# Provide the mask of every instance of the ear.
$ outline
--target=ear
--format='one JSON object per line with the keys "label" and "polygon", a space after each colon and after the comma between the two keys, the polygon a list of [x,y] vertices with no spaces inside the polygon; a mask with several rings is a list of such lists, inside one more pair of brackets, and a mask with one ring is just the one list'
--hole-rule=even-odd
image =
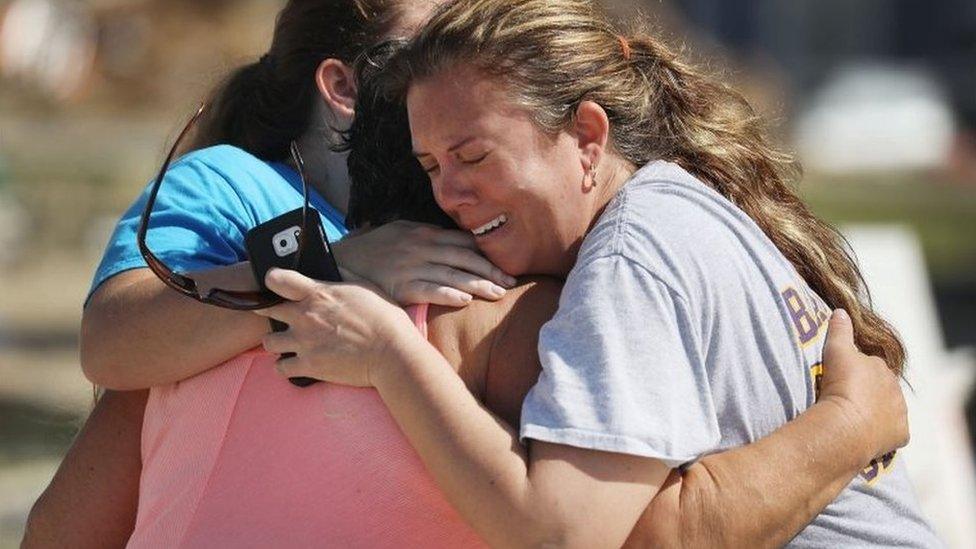
{"label": "ear", "polygon": [[606,111],[598,104],[592,101],[582,101],[577,109],[574,125],[574,133],[577,139],[580,155],[580,160],[584,173],[588,172],[592,167],[597,167],[604,158],[609,137],[609,121]]}
{"label": "ear", "polygon": [[315,80],[319,91],[326,103],[343,126],[350,124],[354,115],[357,92],[354,70],[338,59],[329,58],[322,61],[315,72]]}

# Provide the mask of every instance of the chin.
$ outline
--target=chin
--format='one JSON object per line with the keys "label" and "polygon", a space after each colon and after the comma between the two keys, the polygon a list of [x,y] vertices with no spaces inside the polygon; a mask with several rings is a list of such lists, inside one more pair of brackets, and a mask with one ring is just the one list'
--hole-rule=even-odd
{"label": "chin", "polygon": [[526,257],[521,257],[517,254],[507,253],[490,253],[485,251],[486,257],[499,268],[506,273],[512,276],[517,277],[529,274],[536,274],[531,271],[529,262]]}

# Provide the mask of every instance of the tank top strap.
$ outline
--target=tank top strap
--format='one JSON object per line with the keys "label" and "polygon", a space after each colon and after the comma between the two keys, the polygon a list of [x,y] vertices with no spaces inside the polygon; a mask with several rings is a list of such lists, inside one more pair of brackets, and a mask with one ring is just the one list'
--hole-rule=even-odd
{"label": "tank top strap", "polygon": [[429,303],[421,303],[423,304],[411,305],[405,308],[406,311],[424,338],[428,340],[428,325]]}

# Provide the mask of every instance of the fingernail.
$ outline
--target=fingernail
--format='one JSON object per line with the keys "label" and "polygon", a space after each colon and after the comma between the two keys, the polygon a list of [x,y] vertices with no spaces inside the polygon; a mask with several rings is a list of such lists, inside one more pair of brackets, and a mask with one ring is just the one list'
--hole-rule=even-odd
{"label": "fingernail", "polygon": [[504,282],[506,286],[510,288],[515,286],[517,283],[517,279],[513,277],[506,275],[505,279],[504,277]]}
{"label": "fingernail", "polygon": [[841,320],[849,322],[850,318],[847,312],[843,308],[838,308],[833,312],[836,317]]}
{"label": "fingernail", "polygon": [[499,298],[504,296],[507,292],[506,289],[498,285],[492,284],[489,290],[492,295]]}

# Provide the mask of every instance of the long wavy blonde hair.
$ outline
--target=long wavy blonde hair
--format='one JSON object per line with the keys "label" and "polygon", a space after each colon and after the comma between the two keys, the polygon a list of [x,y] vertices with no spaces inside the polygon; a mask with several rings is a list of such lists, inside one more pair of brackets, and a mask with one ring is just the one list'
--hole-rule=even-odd
{"label": "long wavy blonde hair", "polygon": [[863,352],[882,357],[894,372],[901,374],[906,352],[892,328],[872,310],[858,267],[841,235],[811,213],[791,186],[801,173],[791,156],[777,150],[768,140],[762,120],[739,93],[687,62],[660,40],[642,31],[626,37],[588,0],[458,0],[442,6],[394,64],[394,88],[402,95],[411,81],[428,77],[460,64],[506,83],[516,103],[527,109],[540,129],[552,135],[570,126],[579,103],[587,99],[602,105],[610,119],[612,149],[638,167],[659,158],[677,163],[734,203],[755,221],[813,289],[833,308],[845,308],[853,319],[857,344]]}

